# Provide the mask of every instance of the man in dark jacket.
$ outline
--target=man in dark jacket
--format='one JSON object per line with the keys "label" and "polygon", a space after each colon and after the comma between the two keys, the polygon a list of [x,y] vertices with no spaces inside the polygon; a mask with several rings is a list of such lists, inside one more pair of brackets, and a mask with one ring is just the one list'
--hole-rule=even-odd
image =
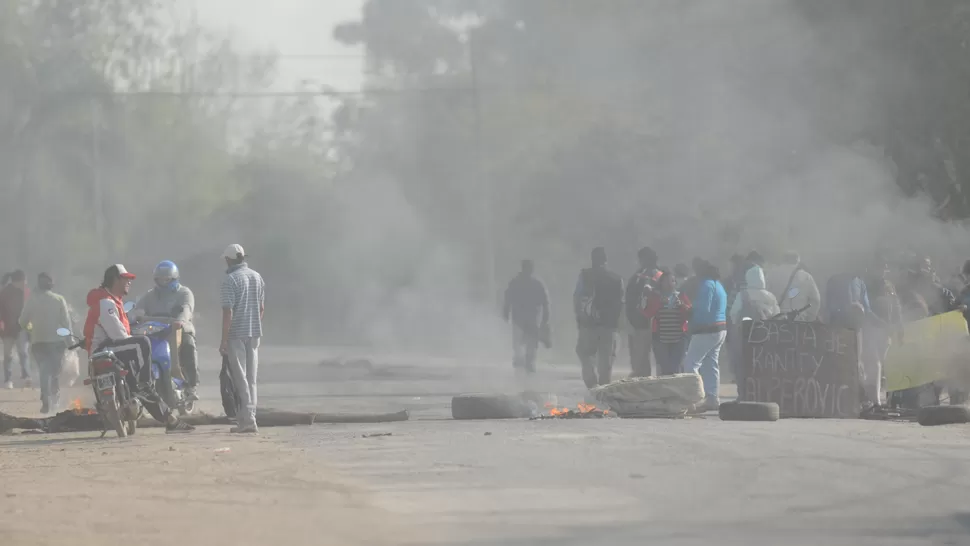
{"label": "man in dark jacket", "polygon": [[4,351],[4,376],[5,388],[13,389],[12,376],[13,355],[16,349],[21,370],[21,377],[25,387],[31,387],[31,378],[29,373],[27,352],[28,341],[25,333],[19,324],[19,320],[28,296],[28,290],[26,286],[26,276],[23,271],[17,270],[10,274],[10,283],[5,285],[0,291],[0,319],[3,325],[2,336]]}
{"label": "man in dark jacket", "polygon": [[513,350],[514,354],[513,365],[514,369],[522,369],[533,374],[536,370],[535,362],[541,331],[547,328],[550,314],[548,293],[542,281],[534,277],[534,264],[532,260],[523,260],[520,273],[511,280],[505,292],[505,300],[503,314],[506,321],[511,321],[513,329]]}
{"label": "man in dark jacket", "polygon": [[574,294],[574,307],[579,333],[577,345],[577,353],[581,362],[584,382],[588,388],[610,383],[616,348],[616,339],[620,316],[624,307],[624,291],[622,278],[607,269],[607,261],[605,249],[597,246],[591,253],[592,267],[581,271]]}
{"label": "man in dark jacket", "polygon": [[627,319],[632,329],[628,337],[631,362],[631,377],[647,377],[653,375],[653,367],[651,359],[652,351],[652,330],[649,319],[645,317],[643,313],[651,292],[655,289],[659,279],[658,257],[655,251],[648,247],[644,247],[638,253],[638,259],[640,267],[628,282],[625,294],[625,307]]}

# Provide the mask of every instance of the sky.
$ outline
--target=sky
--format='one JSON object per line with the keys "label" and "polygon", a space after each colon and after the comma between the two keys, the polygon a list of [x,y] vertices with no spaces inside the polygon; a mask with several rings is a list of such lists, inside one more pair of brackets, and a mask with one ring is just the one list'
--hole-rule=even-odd
{"label": "sky", "polygon": [[[295,88],[301,79],[311,79],[340,90],[357,90],[362,82],[362,50],[358,48],[347,48],[332,38],[332,27],[342,22],[359,18],[363,0],[182,0],[187,12],[196,9],[200,24],[219,32],[228,32],[244,47],[276,49],[280,55],[280,78],[275,87],[282,90]],[[305,58],[319,54],[325,58]]]}

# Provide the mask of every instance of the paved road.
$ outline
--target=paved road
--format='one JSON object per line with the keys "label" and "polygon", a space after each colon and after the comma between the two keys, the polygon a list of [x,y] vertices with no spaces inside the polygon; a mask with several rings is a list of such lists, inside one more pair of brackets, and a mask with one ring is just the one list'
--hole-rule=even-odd
{"label": "paved road", "polygon": [[[923,428],[915,424],[859,421],[787,420],[775,423],[724,423],[713,417],[684,420],[509,421],[461,422],[446,420],[451,394],[477,390],[514,392],[519,385],[505,365],[406,360],[387,364],[376,356],[370,366],[292,365],[286,382],[269,379],[264,389],[266,403],[308,407],[312,404],[356,410],[410,409],[416,420],[402,424],[318,427],[295,440],[370,490],[379,507],[405,516],[427,529],[441,529],[439,539],[448,544],[564,545],[579,544],[776,544],[879,545],[970,544],[970,427]],[[565,405],[580,400],[584,392],[572,365],[545,372],[533,386],[559,393]],[[331,381],[305,382],[295,391],[289,381],[304,374],[328,376]],[[391,436],[363,438],[363,434],[390,432]]]}
{"label": "paved road", "polygon": [[[447,419],[450,395],[471,390],[512,391],[519,387],[506,365],[440,360],[371,357],[371,363],[319,364],[326,354],[267,349],[263,355],[261,402],[265,406],[336,411],[377,411],[412,410],[414,421],[374,425],[324,425],[307,428],[265,429],[261,441],[276,441],[289,448],[302,449],[342,479],[365,491],[370,507],[420,528],[426,535],[419,544],[543,546],[548,545],[700,544],[869,545],[970,545],[970,427],[922,428],[915,424],[859,421],[788,420],[775,423],[723,423],[712,417],[683,420],[610,420],[457,422]],[[534,386],[559,392],[569,405],[583,396],[575,368],[567,366],[545,372]],[[213,363],[208,362],[206,397],[215,398]]]}

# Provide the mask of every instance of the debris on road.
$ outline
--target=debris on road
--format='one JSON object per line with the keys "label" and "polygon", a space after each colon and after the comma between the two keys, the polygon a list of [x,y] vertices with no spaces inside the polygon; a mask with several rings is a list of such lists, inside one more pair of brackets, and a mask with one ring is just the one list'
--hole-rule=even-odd
{"label": "debris on road", "polygon": [[531,418],[540,415],[540,408],[546,405],[558,403],[558,399],[554,394],[531,392],[527,391],[515,395],[474,393],[460,395],[453,397],[451,406],[453,418],[461,420],[508,419]]}
{"label": "debris on road", "polygon": [[362,437],[365,438],[383,437],[392,436],[392,433],[388,432],[386,433],[381,433],[363,434]]}
{"label": "debris on road", "polygon": [[531,418],[531,420],[560,419],[598,419],[600,418],[613,417],[609,410],[602,410],[593,405],[580,402],[575,410],[566,408],[557,408],[553,405],[546,405],[549,410],[549,415],[542,415]]}
{"label": "debris on road", "polygon": [[[83,432],[99,432],[103,430],[103,421],[94,409],[87,408],[65,410],[52,417],[36,419],[16,417],[0,412],[0,433],[7,433],[14,430],[37,431],[48,433]],[[387,414],[335,414],[281,411],[259,408],[256,414],[258,424],[265,427],[311,425],[325,423],[380,423],[408,421],[409,415],[408,410]],[[218,425],[231,425],[230,419],[224,416],[218,417],[203,413],[181,416],[183,421],[195,426]],[[138,428],[163,427],[164,423],[145,418],[138,421]]]}
{"label": "debris on road", "polygon": [[677,374],[670,376],[631,378],[619,380],[606,385],[596,387],[590,390],[596,401],[607,406],[622,418],[673,418],[684,417],[693,406],[704,399],[704,392],[700,377],[695,374]]}
{"label": "debris on road", "polygon": [[213,451],[217,454],[222,454],[231,452],[231,448],[227,447],[223,447],[215,450]]}

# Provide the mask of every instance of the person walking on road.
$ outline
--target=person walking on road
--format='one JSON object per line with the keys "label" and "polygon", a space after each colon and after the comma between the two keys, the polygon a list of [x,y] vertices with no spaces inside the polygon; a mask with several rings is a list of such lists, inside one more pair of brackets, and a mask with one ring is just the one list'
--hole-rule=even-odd
{"label": "person walking on road", "polygon": [[534,261],[523,259],[520,273],[511,280],[505,292],[505,300],[503,312],[504,319],[512,324],[513,334],[513,368],[532,374],[536,372],[536,357],[539,343],[542,332],[549,327],[550,314],[548,292],[543,282],[534,276]]}
{"label": "person walking on road", "polygon": [[727,294],[720,280],[720,273],[714,265],[706,261],[701,264],[700,270],[696,272],[701,281],[696,297],[693,302],[690,324],[691,337],[684,361],[684,372],[698,374],[702,379],[706,399],[695,407],[695,411],[700,412],[719,409],[719,356],[726,337]]}
{"label": "person walking on road", "polygon": [[258,429],[256,421],[258,349],[262,333],[262,320],[264,312],[264,301],[265,283],[259,273],[249,268],[243,247],[232,243],[223,253],[228,269],[221,285],[220,296],[223,313],[222,320],[222,336],[219,353],[228,357],[230,371],[237,395],[239,407],[237,413],[238,426],[231,429],[232,433],[257,433]]}
{"label": "person walking on road", "polygon": [[60,403],[60,390],[59,377],[62,371],[66,348],[65,340],[57,335],[57,330],[61,328],[72,329],[72,323],[67,303],[64,297],[53,292],[54,284],[52,277],[45,273],[40,273],[37,280],[37,292],[27,300],[19,320],[19,326],[25,330],[30,343],[30,348],[39,373],[41,403],[41,413],[46,414],[58,411]]}
{"label": "person walking on road", "polygon": [[638,259],[640,267],[628,282],[625,295],[625,307],[627,319],[631,327],[631,331],[628,337],[631,362],[631,377],[647,377],[653,375],[652,351],[653,331],[651,326],[652,321],[643,314],[651,295],[657,288],[660,276],[658,268],[658,257],[655,251],[648,247],[643,247],[638,253]]}
{"label": "person walking on road", "polygon": [[28,354],[28,346],[26,334],[18,323],[29,293],[26,284],[26,275],[21,269],[10,273],[10,282],[0,289],[0,321],[2,321],[2,332],[0,332],[4,349],[4,382],[7,389],[13,389],[12,374],[13,355],[16,350],[21,370],[21,378],[26,389],[31,387],[31,378],[29,373]]}
{"label": "person walking on road", "polygon": [[581,271],[574,293],[574,310],[579,331],[576,351],[582,366],[582,375],[587,388],[610,383],[615,356],[620,315],[623,311],[624,301],[623,279],[607,269],[606,250],[602,247],[597,247],[591,253],[592,267]]}

